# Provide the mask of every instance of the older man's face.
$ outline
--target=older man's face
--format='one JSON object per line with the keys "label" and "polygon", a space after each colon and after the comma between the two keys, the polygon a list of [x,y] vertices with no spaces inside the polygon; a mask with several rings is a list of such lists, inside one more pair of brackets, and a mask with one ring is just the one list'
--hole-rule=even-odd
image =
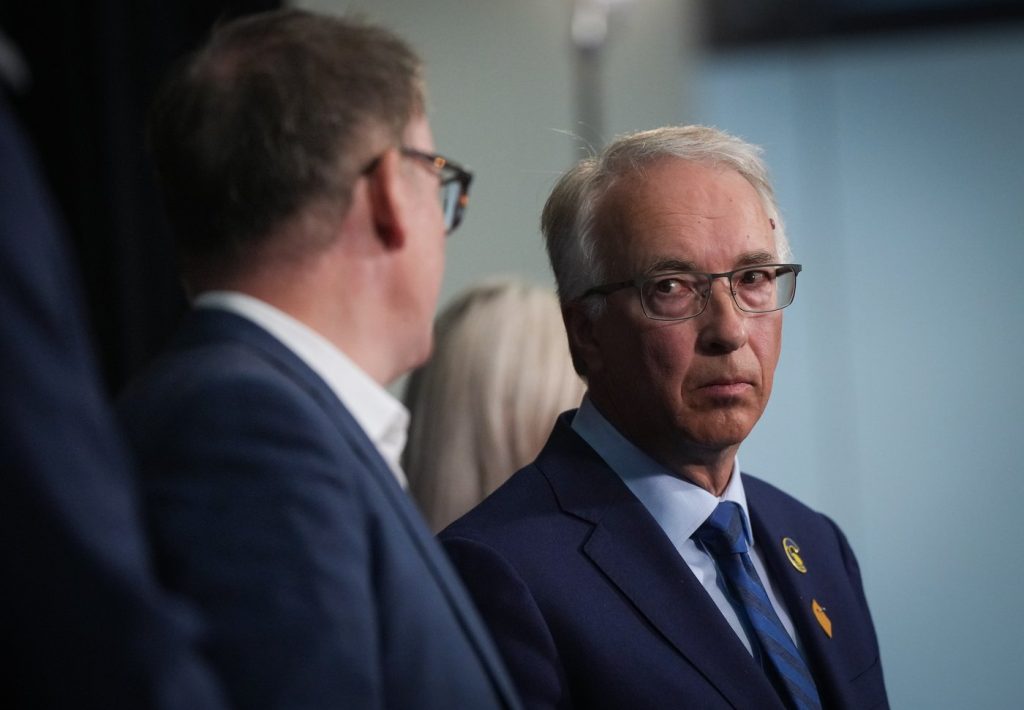
{"label": "older man's face", "polygon": [[[605,311],[587,328],[581,352],[588,368],[591,397],[604,414],[632,441],[666,463],[680,460],[680,455],[723,452],[736,447],[748,435],[767,404],[780,351],[782,318],[781,312],[753,315],[737,310],[725,279],[716,279],[707,308],[700,316],[681,322],[652,321],[644,315],[637,290],[629,288],[608,295]],[[778,262],[771,223],[752,185],[734,171],[668,158],[649,166],[643,174],[621,180],[606,197],[598,214],[598,228],[609,281],[625,280],[654,271],[689,269],[705,272],[723,272],[760,262]]]}

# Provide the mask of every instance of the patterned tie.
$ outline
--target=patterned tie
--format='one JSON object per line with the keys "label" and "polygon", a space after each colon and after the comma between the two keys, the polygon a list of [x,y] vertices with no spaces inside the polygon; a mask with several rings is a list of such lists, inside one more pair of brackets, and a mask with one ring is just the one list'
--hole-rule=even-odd
{"label": "patterned tie", "polygon": [[797,710],[816,710],[821,708],[821,703],[812,677],[801,655],[774,610],[749,556],[740,506],[733,502],[722,502],[693,535],[715,559],[733,597],[739,604],[759,642],[762,658],[766,658],[770,667],[769,675],[786,705]]}

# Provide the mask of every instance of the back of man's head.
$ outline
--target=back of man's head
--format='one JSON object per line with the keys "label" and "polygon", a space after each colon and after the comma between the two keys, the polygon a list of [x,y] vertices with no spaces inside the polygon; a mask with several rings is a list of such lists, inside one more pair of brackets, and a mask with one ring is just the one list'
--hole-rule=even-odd
{"label": "back of man's head", "polygon": [[336,231],[312,228],[281,230],[290,223],[306,217],[308,226],[342,217],[348,208],[353,184],[385,142],[398,140],[409,119],[423,111],[424,98],[418,57],[401,39],[383,29],[351,20],[294,10],[285,10],[246,17],[216,28],[208,42],[175,71],[158,96],[151,113],[149,136],[166,207],[187,276],[220,277],[242,271],[272,247],[273,256],[300,256],[327,246]]}

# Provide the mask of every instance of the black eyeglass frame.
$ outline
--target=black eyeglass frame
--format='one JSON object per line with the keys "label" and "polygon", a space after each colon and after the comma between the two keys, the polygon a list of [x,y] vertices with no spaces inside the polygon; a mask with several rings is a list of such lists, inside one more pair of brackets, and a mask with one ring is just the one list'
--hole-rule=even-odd
{"label": "black eyeglass frame", "polygon": [[[605,296],[626,288],[635,287],[639,295],[642,309],[648,319],[663,321],[683,321],[698,317],[705,311],[710,300],[710,294],[714,280],[726,277],[732,299],[737,308],[745,313],[760,314],[774,312],[785,308],[792,304],[795,299],[796,289],[796,278],[802,270],[802,265],[790,263],[772,263],[770,264],[753,264],[725,272],[713,273],[678,270],[638,276],[630,280],[610,283],[593,287],[584,292],[577,300],[582,300],[595,295]],[[652,280],[668,278],[677,275],[698,276],[705,277],[707,281],[707,291],[703,298],[703,304],[698,312],[681,318],[674,318],[652,315],[649,311],[643,295],[645,285]],[[753,310],[743,307],[736,298],[736,292],[733,286],[733,276],[739,273],[758,269],[788,269],[793,272],[794,283],[790,300],[783,305],[766,310]]]}
{"label": "black eyeglass frame", "polygon": [[[468,203],[469,189],[473,179],[473,173],[459,164],[441,155],[426,152],[406,146],[398,146],[401,155],[423,161],[430,164],[437,172],[440,179],[440,187],[445,188],[454,183],[459,184],[459,192],[451,211],[449,219],[449,212],[445,205],[442,206],[444,210],[446,235],[452,233],[460,224]],[[364,175],[372,173],[379,164],[382,156],[378,155],[360,172]]]}

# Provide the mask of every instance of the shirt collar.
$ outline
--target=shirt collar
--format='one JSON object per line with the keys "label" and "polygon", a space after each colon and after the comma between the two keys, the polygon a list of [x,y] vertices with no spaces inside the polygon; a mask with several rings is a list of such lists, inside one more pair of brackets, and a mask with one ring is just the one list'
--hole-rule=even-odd
{"label": "shirt collar", "polygon": [[270,304],[242,293],[231,291],[209,291],[199,295],[194,302],[195,308],[214,308],[232,312],[253,322],[263,328],[280,341],[322,378],[349,411],[376,447],[402,486],[406,487],[407,481],[399,463],[406,442],[410,415],[404,405],[363,371],[339,349],[314,330]]}
{"label": "shirt collar", "polygon": [[717,497],[706,490],[675,475],[636,446],[618,431],[585,396],[572,422],[572,429],[586,441],[621,479],[651,514],[677,547],[687,540],[711,514],[719,503],[725,501],[736,502],[741,507],[748,547],[754,545],[738,458],[734,459],[733,468],[728,485],[721,496]]}

